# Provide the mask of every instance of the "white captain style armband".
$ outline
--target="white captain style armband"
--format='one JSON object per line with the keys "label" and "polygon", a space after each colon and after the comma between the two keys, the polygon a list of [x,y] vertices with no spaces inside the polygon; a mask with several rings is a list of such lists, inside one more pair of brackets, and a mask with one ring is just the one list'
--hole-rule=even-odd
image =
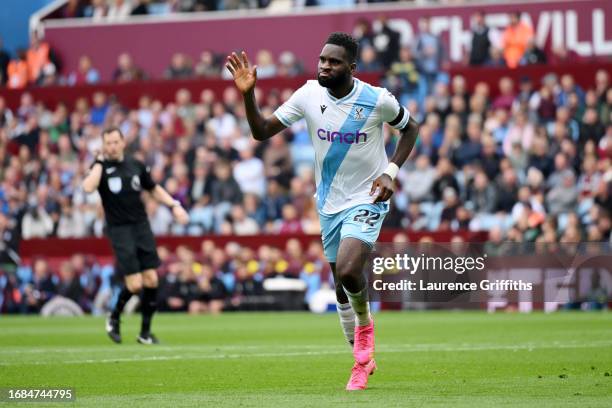
{"label": "white captain style armband", "polygon": [[386,174],[390,176],[392,180],[396,180],[395,179],[399,171],[399,167],[395,164],[396,163],[390,162],[387,167],[383,174]]}

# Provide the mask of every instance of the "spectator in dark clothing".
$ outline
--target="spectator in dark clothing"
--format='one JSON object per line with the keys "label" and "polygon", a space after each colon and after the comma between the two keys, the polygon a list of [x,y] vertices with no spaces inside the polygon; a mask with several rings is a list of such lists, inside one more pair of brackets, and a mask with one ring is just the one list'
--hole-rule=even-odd
{"label": "spectator in dark clothing", "polygon": [[[388,78],[385,85],[393,93],[397,95],[401,98],[405,95],[413,99],[418,99],[424,96],[419,94],[420,74],[418,70],[418,63],[412,54],[412,50],[408,47],[403,47],[400,51],[399,61],[394,62],[387,74]],[[391,76],[395,77],[396,81],[389,80]]]}
{"label": "spectator in dark clothing", "polygon": [[10,56],[8,52],[4,48],[3,50],[3,45],[2,38],[0,38],[0,85],[5,85],[8,80],[8,67],[10,60]]}
{"label": "spectator in dark clothing", "polygon": [[373,46],[373,35],[371,30],[371,26],[369,21],[365,19],[359,19],[353,30],[353,36],[358,43],[360,49],[366,46]]}
{"label": "spectator in dark clothing", "polygon": [[486,137],[483,141],[483,153],[478,162],[485,172],[490,180],[494,180],[497,176],[499,172],[499,162],[500,158],[494,139],[490,137]]}
{"label": "spectator in dark clothing", "polygon": [[131,12],[131,15],[145,15],[149,14],[148,7],[149,0],[136,0],[134,7]]}
{"label": "spectator in dark clothing", "polygon": [[283,191],[280,185],[276,179],[269,179],[268,181],[266,194],[262,201],[262,206],[264,209],[266,221],[274,221],[282,219],[282,210],[285,204],[289,203],[289,199]]}
{"label": "spectator in dark clothing", "polygon": [[484,171],[479,171],[475,176],[473,185],[468,190],[468,201],[472,203],[474,213],[482,212],[487,213],[491,213],[496,208],[497,202],[497,193],[494,186],[489,181]]}
{"label": "spectator in dark clothing", "polygon": [[169,266],[168,274],[163,278],[160,286],[159,301],[162,310],[173,312],[182,312],[187,311],[192,312],[192,309],[197,309],[193,302],[198,302],[201,296],[201,292],[193,270],[192,262],[176,262]]}
{"label": "spectator in dark clothing", "polygon": [[21,133],[16,136],[14,140],[20,144],[27,146],[30,152],[34,153],[39,142],[40,132],[36,118],[33,116],[27,119],[26,124]]}
{"label": "spectator in dark clothing", "polygon": [[225,305],[225,300],[228,295],[227,290],[223,282],[213,272],[211,265],[202,265],[202,270],[198,278],[197,278],[198,290],[197,296],[189,303],[189,312],[193,314],[204,313],[218,314],[222,311]]}
{"label": "spectator in dark clothing", "polygon": [[194,9],[194,11],[198,12],[203,11],[217,11],[219,6],[217,1],[215,0],[195,0]]}
{"label": "spectator in dark clothing", "polygon": [[0,95],[0,128],[1,128],[9,124],[9,123],[13,118],[13,114],[10,109],[6,106],[6,102],[4,98]]}
{"label": "spectator in dark clothing", "polygon": [[492,44],[490,38],[490,31],[485,22],[485,17],[483,11],[477,11],[472,18],[472,25],[471,30],[472,36],[469,60],[469,65],[483,65],[489,59],[489,51]]}
{"label": "spectator in dark clothing", "polygon": [[242,200],[242,193],[238,184],[231,174],[230,165],[226,162],[221,162],[217,164],[215,171],[216,178],[211,185],[211,200],[212,204],[228,203],[235,204],[239,204]]}
{"label": "spectator in dark clothing", "polygon": [[13,273],[7,272],[0,269],[0,313],[18,313],[20,308],[21,293],[19,291],[19,282],[16,275]]}
{"label": "spectator in dark clothing", "polygon": [[216,61],[216,57],[212,51],[206,50],[200,54],[200,58],[196,64],[194,68],[194,72],[196,76],[206,77],[211,78],[216,78],[220,76],[220,69]]}
{"label": "spectator in dark clothing", "polygon": [[534,40],[530,40],[527,45],[525,53],[518,64],[522,65],[545,64],[547,60],[546,55],[543,50],[536,45]]}
{"label": "spectator in dark clothing", "polygon": [[241,264],[237,266],[235,276],[236,274],[236,281],[233,296],[239,299],[238,303],[244,299],[244,297],[261,295],[263,292],[263,286],[261,282],[255,279],[253,275],[248,272],[246,265]]}
{"label": "spectator in dark clothing", "polygon": [[43,259],[37,259],[33,265],[33,276],[32,281],[26,284],[24,290],[21,308],[23,313],[37,313],[41,311],[42,306],[56,294],[56,284],[50,271],[47,261]]}
{"label": "spectator in dark clothing", "polygon": [[593,141],[597,146],[600,140],[604,135],[606,131],[605,127],[601,124],[596,109],[590,108],[585,111],[584,115],[583,120],[580,126],[579,146],[579,150],[583,150],[585,144],[589,141]]}
{"label": "spectator in dark clothing", "polygon": [[218,144],[216,137],[209,137],[206,141],[208,148],[216,153],[217,157],[222,160],[229,162],[235,162],[241,159],[238,151],[232,146],[231,139],[227,138],[222,139]]}
{"label": "spectator in dark clothing", "polygon": [[532,80],[529,76],[525,76],[520,79],[519,84],[519,92],[516,96],[515,102],[519,105],[518,107],[522,110],[527,110],[528,108],[529,101],[534,93]]}
{"label": "spectator in dark clothing", "polygon": [[193,174],[190,179],[190,186],[188,196],[191,203],[195,203],[203,199],[204,200],[203,204],[207,205],[210,201],[210,195],[211,187],[214,177],[210,173],[207,166],[198,162],[194,167]]}
{"label": "spectator in dark clothing", "polygon": [[540,89],[539,95],[540,99],[538,108],[537,109],[537,113],[540,119],[541,123],[545,123],[549,121],[554,120],[556,115],[556,106],[554,96],[551,91],[548,87],[545,86]]}
{"label": "spectator in dark clothing", "polygon": [[[10,209],[10,204],[5,207],[0,205],[1,209],[7,211],[6,215],[0,210],[0,236],[2,239],[0,242],[0,264],[17,264],[19,260],[18,252],[20,239],[21,239],[21,220],[23,217],[22,211],[13,214]],[[2,194],[0,195],[4,196],[0,200],[0,204],[7,198]],[[15,202],[14,198],[10,196],[9,201],[11,202]]]}
{"label": "spectator in dark clothing", "polygon": [[554,164],[549,152],[548,145],[547,141],[540,136],[535,138],[532,147],[532,153],[530,154],[527,167],[533,167],[539,170],[545,177],[547,177],[552,173]]}
{"label": "spectator in dark clothing", "polygon": [[384,16],[380,16],[373,24],[373,30],[374,32],[372,44],[378,53],[378,59],[382,64],[385,69],[389,68],[393,62],[399,60],[400,38],[400,34],[392,29],[388,26],[387,18]]}
{"label": "spectator in dark clothing", "polygon": [[61,264],[60,271],[60,277],[56,294],[72,300],[84,308],[83,299],[83,289],[79,281],[79,278],[76,274],[70,262],[66,261]]}
{"label": "spectator in dark clothing", "polygon": [[84,10],[85,8],[81,0],[68,0],[68,2],[61,12],[63,18],[79,18],[84,17]]}
{"label": "spectator in dark clothing", "polygon": [[194,74],[191,63],[185,54],[181,53],[175,53],[172,58],[170,66],[166,70],[164,74],[165,78],[170,79],[186,79],[192,77]]}
{"label": "spectator in dark clothing", "polygon": [[468,122],[467,129],[467,139],[461,142],[460,147],[455,152],[453,158],[453,162],[458,168],[462,168],[464,165],[469,164],[481,157],[482,153],[481,132],[481,128],[480,119],[476,116],[472,116]]}
{"label": "spectator in dark clothing", "polygon": [[114,82],[122,83],[145,79],[145,75],[143,71],[139,68],[134,65],[132,58],[129,53],[122,53],[118,58],[118,62],[117,67],[113,73],[112,77]]}
{"label": "spectator in dark clothing", "polygon": [[449,186],[443,189],[442,192],[443,205],[444,205],[441,215],[439,230],[443,231],[451,229],[451,223],[455,220],[457,215],[457,211],[460,206],[458,198],[458,194],[456,190]]}
{"label": "spectator in dark clothing", "polygon": [[519,189],[518,179],[515,171],[508,167],[503,173],[501,179],[497,185],[497,206],[496,211],[501,211],[506,213],[510,213],[518,198],[518,187]]}
{"label": "spectator in dark clothing", "polygon": [[454,175],[454,169],[449,159],[445,158],[440,158],[437,164],[437,177],[434,183],[433,188],[434,198],[437,202],[442,199],[442,194],[446,188],[452,188],[458,195],[459,189],[459,185]]}

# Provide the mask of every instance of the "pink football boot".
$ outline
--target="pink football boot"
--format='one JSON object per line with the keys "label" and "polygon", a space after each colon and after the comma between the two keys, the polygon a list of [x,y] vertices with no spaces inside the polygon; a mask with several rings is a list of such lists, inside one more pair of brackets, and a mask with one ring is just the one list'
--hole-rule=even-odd
{"label": "pink football boot", "polygon": [[366,389],[369,375],[373,374],[376,368],[376,364],[374,359],[372,359],[365,365],[363,365],[356,363],[354,365],[351,372],[351,376],[345,390],[349,391],[358,390],[362,390]]}
{"label": "pink football boot", "polygon": [[353,352],[355,360],[358,364],[365,365],[374,358],[375,341],[374,340],[374,323],[372,319],[369,325],[365,326],[356,326],[355,328],[354,345]]}

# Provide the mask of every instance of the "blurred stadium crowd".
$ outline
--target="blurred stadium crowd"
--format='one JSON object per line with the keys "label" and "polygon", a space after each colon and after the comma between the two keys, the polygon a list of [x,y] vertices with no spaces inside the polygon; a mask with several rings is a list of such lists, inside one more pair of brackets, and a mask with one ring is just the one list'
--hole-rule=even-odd
{"label": "blurred stadium crowd", "polygon": [[[393,30],[388,23],[386,16],[382,15],[373,21],[363,19],[358,22],[352,33],[360,45],[358,72],[385,73],[384,85],[395,93],[402,95],[404,101],[412,97],[420,102],[430,93],[440,76],[450,65],[440,36],[432,32],[428,16],[420,19],[417,32],[411,46],[402,46],[399,32]],[[102,78],[91,57],[83,54],[75,71],[62,74],[62,63],[50,45],[33,33],[29,48],[19,50],[13,58],[3,47],[0,38],[0,85],[13,89],[23,89],[29,86],[96,84],[103,80],[122,83],[137,80],[144,80],[154,78],[126,52],[117,56],[117,64],[111,78]],[[546,52],[536,45],[533,27],[517,12],[509,14],[507,27],[502,30],[488,27],[483,12],[475,12],[471,20],[471,42],[463,56],[465,65],[515,68],[519,66],[538,64],[554,65],[579,62],[583,59],[576,53],[561,46]],[[225,54],[219,54],[206,50],[195,58],[180,52],[173,55],[162,77],[169,79],[208,78],[230,78],[229,72],[223,68]],[[298,61],[291,51],[281,52],[276,61],[269,51],[261,49],[253,61],[258,65],[258,78],[291,77],[304,73],[304,61]]]}
{"label": "blurred stadium crowd", "polygon": [[[30,46],[27,50],[18,50],[16,59],[11,60],[9,54],[1,49],[2,44],[0,39],[0,87],[6,87],[10,89],[25,89],[29,87],[44,86],[68,86],[90,84],[97,84],[103,81],[90,56],[84,55],[80,57],[77,69],[64,75],[61,74],[61,62],[57,57],[52,48],[35,34],[32,38]],[[189,55],[179,52],[173,55],[163,75],[164,79],[211,79],[216,78],[231,79],[231,75],[228,70],[223,69],[225,56],[206,50],[201,53],[195,63]],[[270,51],[263,49],[257,52],[253,61],[258,65],[258,77],[262,79],[276,77],[294,77],[304,73],[304,69],[302,64],[291,51],[286,51],[280,54],[276,61]],[[124,83],[149,79],[153,77],[137,64],[129,53],[125,52],[117,56],[117,63],[110,80],[116,83]]]}
{"label": "blurred stadium crowd", "polygon": [[[364,20],[354,29],[361,46],[358,72],[382,72],[381,84],[389,89],[422,125],[417,146],[397,178],[397,189],[384,227],[418,230],[489,230],[491,241],[544,242],[610,241],[612,224],[612,89],[608,72],[600,69],[586,90],[576,84],[571,75],[548,75],[537,83],[526,77],[517,82],[502,76],[495,91],[483,82],[468,90],[464,77],[445,74],[446,60],[440,39],[429,32],[427,19],[422,20],[413,48],[399,47],[399,36],[380,18],[371,25]],[[20,238],[104,236],[103,212],[97,194],[86,195],[78,186],[101,144],[100,133],[105,126],[119,126],[126,136],[130,152],[151,166],[153,177],[189,210],[191,221],[186,227],[175,224],[168,209],[147,198],[146,206],[154,232],[159,235],[251,235],[263,233],[320,233],[314,200],[313,149],[303,120],[265,143],[256,143],[251,137],[240,95],[230,83],[219,99],[209,89],[196,96],[184,88],[177,91],[175,101],[166,105],[143,94],[138,109],[128,110],[113,98],[98,91],[90,101],[82,97],[71,111],[62,104],[51,110],[24,92],[18,109],[11,111],[0,96],[0,229],[3,238],[0,263],[15,263]],[[297,249],[289,240],[285,251],[264,247],[257,254],[236,247],[204,248],[214,244],[206,240],[199,255],[182,248],[174,253],[164,252],[162,302],[168,310],[218,311],[221,304],[234,308],[244,291],[259,290],[262,276],[279,273],[303,278],[312,288],[329,278],[320,245]],[[100,311],[110,295],[112,266],[101,266],[80,256],[51,270],[44,260],[19,266],[17,275],[0,275],[5,311],[34,311],[52,293],[65,293],[87,310]],[[466,63],[511,67],[558,58],[566,51],[556,50],[549,56],[534,57],[532,30],[518,19],[503,33],[491,34],[478,14],[474,16],[474,35]],[[174,57],[166,73],[168,78],[224,75],[217,57],[206,51],[194,66],[182,53]],[[277,65],[268,51],[258,53],[259,76],[299,75],[304,69],[288,52]],[[67,83],[94,83],[100,79],[88,58],[83,56],[79,71],[66,76]],[[291,89],[281,89],[257,96],[267,116],[293,93]],[[115,81],[128,81],[145,77],[126,54],[120,56]],[[386,131],[385,142],[388,154],[394,150],[396,136]],[[378,35],[385,35],[387,47],[377,50]]]}
{"label": "blurred stadium crowd", "polygon": [[[216,313],[229,310],[272,309],[275,301],[267,296],[263,286],[264,278],[283,277],[303,280],[306,289],[305,302],[323,285],[331,285],[329,264],[325,260],[320,242],[314,241],[305,249],[297,239],[289,239],[283,249],[263,245],[256,251],[232,242],[220,248],[211,240],[202,241],[200,251],[193,251],[185,246],[180,246],[173,252],[164,247],[157,249],[163,264],[159,269],[160,285],[158,304],[162,311],[187,311],[191,313]],[[113,287],[120,284],[113,275],[113,266],[99,261],[94,257],[77,254],[55,266],[43,257],[34,259],[32,265],[20,265],[13,274],[0,274],[0,312],[17,313],[39,313],[45,304],[56,296],[70,299],[79,305],[83,311],[98,314],[106,313],[114,302]]]}

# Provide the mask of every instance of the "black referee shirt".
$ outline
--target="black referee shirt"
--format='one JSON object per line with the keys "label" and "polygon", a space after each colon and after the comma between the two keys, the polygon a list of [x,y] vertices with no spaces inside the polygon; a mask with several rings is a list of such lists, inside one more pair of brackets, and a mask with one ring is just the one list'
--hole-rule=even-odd
{"label": "black referee shirt", "polygon": [[98,187],[98,191],[101,197],[107,224],[111,226],[140,223],[148,219],[141,197],[142,188],[148,191],[154,190],[156,183],[151,179],[150,170],[143,163],[131,157],[126,156],[123,161],[104,161],[102,176]]}

